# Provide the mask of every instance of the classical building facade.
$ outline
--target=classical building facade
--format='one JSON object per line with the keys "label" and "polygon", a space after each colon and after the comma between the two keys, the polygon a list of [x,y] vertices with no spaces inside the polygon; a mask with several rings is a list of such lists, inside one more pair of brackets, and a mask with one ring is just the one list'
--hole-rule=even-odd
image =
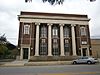
{"label": "classical building facade", "polygon": [[18,47],[20,59],[30,59],[36,57],[42,57],[40,56],[48,57],[46,56],[54,57],[58,56],[60,57],[62,56],[67,58],[69,56],[87,56],[91,55],[91,46],[90,41],[89,24],[89,19],[87,15],[71,14],[65,14],[51,13],[33,12],[21,12],[19,16],[18,14],[19,24],[19,32]]}

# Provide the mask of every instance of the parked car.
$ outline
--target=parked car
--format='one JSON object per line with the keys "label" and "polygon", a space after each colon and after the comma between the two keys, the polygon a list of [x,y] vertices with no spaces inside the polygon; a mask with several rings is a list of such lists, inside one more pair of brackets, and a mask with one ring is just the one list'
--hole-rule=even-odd
{"label": "parked car", "polygon": [[94,64],[99,62],[98,59],[92,57],[86,56],[82,56],[84,57],[80,57],[77,59],[72,61],[73,64],[83,64],[81,63],[90,64]]}

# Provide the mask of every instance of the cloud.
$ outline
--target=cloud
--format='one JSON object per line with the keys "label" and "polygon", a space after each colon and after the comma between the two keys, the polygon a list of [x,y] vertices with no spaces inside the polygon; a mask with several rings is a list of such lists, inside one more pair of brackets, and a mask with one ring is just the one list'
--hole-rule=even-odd
{"label": "cloud", "polygon": [[43,3],[42,0],[33,0],[33,2],[31,3],[25,3],[25,1],[23,0],[8,0],[10,1],[4,0],[0,0],[0,34],[1,34],[5,33],[7,37],[10,42],[17,45],[18,37],[19,23],[17,15],[21,14],[20,13],[20,11],[24,11],[39,12],[59,13],[75,14],[86,14],[90,17],[88,18],[91,18],[90,24],[90,28],[91,36],[99,36],[100,34],[100,33],[98,33],[96,32],[100,30],[100,25],[99,27],[100,21],[99,22],[100,16],[100,14],[99,16],[100,10],[99,11],[100,4],[100,0],[98,0],[95,2],[90,2],[87,0],[65,0],[64,4],[62,5],[53,5],[53,6],[48,3],[49,2]]}

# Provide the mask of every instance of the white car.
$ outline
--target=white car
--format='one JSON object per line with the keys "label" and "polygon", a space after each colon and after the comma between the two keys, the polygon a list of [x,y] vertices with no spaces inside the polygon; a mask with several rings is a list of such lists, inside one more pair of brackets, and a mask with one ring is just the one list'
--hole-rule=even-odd
{"label": "white car", "polygon": [[72,61],[73,64],[78,64],[83,63],[90,64],[94,64],[99,62],[96,58],[85,56],[81,57],[80,57],[77,59]]}

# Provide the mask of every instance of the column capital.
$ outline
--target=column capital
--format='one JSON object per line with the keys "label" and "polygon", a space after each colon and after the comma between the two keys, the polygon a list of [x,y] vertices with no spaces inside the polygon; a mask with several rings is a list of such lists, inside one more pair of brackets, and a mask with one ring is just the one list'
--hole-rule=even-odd
{"label": "column capital", "polygon": [[40,25],[40,23],[35,23],[35,25]]}
{"label": "column capital", "polygon": [[64,24],[59,24],[59,26],[64,26]]}
{"label": "column capital", "polygon": [[47,23],[48,27],[50,24],[50,26],[54,25],[51,23]]}

